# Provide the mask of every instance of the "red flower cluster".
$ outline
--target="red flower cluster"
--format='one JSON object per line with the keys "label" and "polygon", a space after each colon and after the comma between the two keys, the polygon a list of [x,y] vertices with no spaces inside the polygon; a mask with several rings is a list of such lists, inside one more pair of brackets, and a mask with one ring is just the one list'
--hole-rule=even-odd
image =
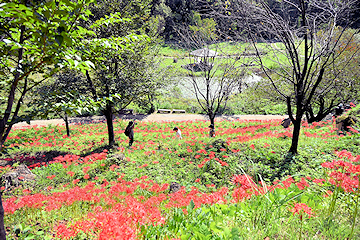
{"label": "red flower cluster", "polygon": [[313,216],[312,209],[305,204],[303,203],[295,203],[293,207],[288,210],[291,212],[293,212],[293,215],[298,214],[300,218],[301,221],[304,213],[308,215],[309,219],[310,218]]}

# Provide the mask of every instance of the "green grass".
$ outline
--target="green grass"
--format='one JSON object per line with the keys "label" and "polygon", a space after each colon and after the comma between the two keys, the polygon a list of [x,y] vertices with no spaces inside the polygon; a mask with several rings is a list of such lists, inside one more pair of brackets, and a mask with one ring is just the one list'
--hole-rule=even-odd
{"label": "green grass", "polygon": [[[251,73],[252,71],[260,68],[260,63],[255,59],[255,49],[248,43],[244,43],[224,42],[215,44],[209,46],[209,48],[218,52],[220,56],[230,56],[230,59],[215,58],[215,65],[218,66],[223,65],[230,61],[237,61],[234,66],[237,67],[244,65],[252,65],[248,68],[247,72]],[[189,53],[196,49],[182,49],[165,45],[160,48],[161,67],[171,66],[175,68],[177,77],[189,75],[189,72],[180,67],[194,61],[194,58],[189,59]],[[280,50],[275,52],[265,43],[257,43],[258,51],[264,54],[263,57],[263,63],[265,67],[276,69],[279,65],[276,60],[282,63],[286,63],[287,58],[284,54],[280,54],[281,50],[280,42],[276,44],[276,48]],[[214,77],[222,77],[225,69],[219,68],[215,73]],[[194,74],[199,77],[203,74],[199,72]],[[249,54],[243,57],[242,54]],[[176,57],[177,62],[173,63]]]}
{"label": "green grass", "polygon": [[[232,176],[246,174],[257,183],[267,184],[269,188],[273,180],[279,179],[284,180],[291,174],[296,182],[305,177],[312,179],[328,178],[327,171],[320,164],[339,160],[334,151],[349,150],[355,156],[360,154],[358,134],[339,138],[334,134],[333,123],[318,123],[303,127],[299,145],[299,157],[285,158],[291,142],[290,131],[282,128],[277,121],[226,121],[216,122],[217,138],[208,138],[208,122],[200,121],[164,122],[139,122],[135,129],[135,145],[131,148],[126,148],[128,140],[123,133],[127,122],[117,119],[114,124],[117,146],[106,151],[107,134],[105,124],[71,125],[71,138],[65,137],[65,126],[13,130],[7,142],[10,157],[26,163],[33,167],[38,162],[55,161],[31,170],[38,176],[36,183],[29,182],[3,193],[3,202],[40,203],[45,206],[21,207],[12,213],[6,212],[5,225],[12,226],[8,229],[9,239],[32,239],[50,239],[55,234],[66,233],[58,229],[81,229],[73,239],[96,239],[99,233],[105,234],[106,230],[101,227],[95,228],[92,223],[109,226],[110,230],[125,226],[131,229],[136,229],[137,239],[152,239],[156,235],[161,239],[177,238],[194,239],[269,239],[298,239],[300,231],[306,240],[315,236],[321,239],[343,239],[351,234],[352,218],[357,194],[341,191],[337,195],[331,221],[326,221],[333,198],[322,197],[327,190],[337,191],[331,184],[318,185],[307,179],[310,186],[303,190],[294,184],[287,188],[278,188],[265,194],[251,195],[243,200],[236,202],[236,193],[242,185],[234,185]],[[301,218],[289,211],[296,203],[305,203],[311,208],[315,216]],[[149,190],[173,181],[180,183],[184,188],[185,193],[168,194],[168,188],[159,192]],[[123,211],[129,214],[129,218],[143,223],[138,225],[120,221]],[[149,213],[155,214],[158,209],[164,220],[157,219],[157,224],[151,224]],[[174,139],[173,126],[179,126],[185,139]],[[49,152],[56,152],[73,154],[56,159],[50,158]],[[224,200],[213,204],[199,202],[214,198]],[[358,221],[355,225],[354,239],[360,236]],[[252,193],[252,187],[241,194]],[[8,167],[0,169],[3,173],[9,171]],[[171,206],[180,200],[180,207]],[[57,235],[56,239],[62,239],[65,235]],[[224,161],[228,165],[222,165],[218,160]]]}

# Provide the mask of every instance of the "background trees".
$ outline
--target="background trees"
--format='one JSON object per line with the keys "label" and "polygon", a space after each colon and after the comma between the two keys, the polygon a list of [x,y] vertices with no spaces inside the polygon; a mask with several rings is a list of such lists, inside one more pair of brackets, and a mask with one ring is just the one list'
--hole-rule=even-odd
{"label": "background trees", "polygon": [[[273,10],[268,1],[242,2],[225,3],[221,9],[221,14],[238,22],[245,21],[247,25],[247,32],[256,50],[260,65],[264,73],[271,83],[277,93],[287,102],[288,114],[294,125],[292,144],[289,150],[290,154],[296,154],[302,118],[307,111],[310,116],[319,114],[319,119],[324,113],[325,95],[330,93],[329,89],[333,86],[338,75],[334,67],[345,53],[348,45],[353,42],[357,30],[348,34],[347,38],[343,38],[346,30],[338,25],[347,26],[346,22],[354,8],[355,1],[310,1],[304,0],[292,1],[278,2],[278,8]],[[274,57],[270,58],[261,54],[264,50],[272,52]],[[268,42],[268,44],[259,46],[258,42]],[[349,61],[344,61],[341,66],[345,67]],[[314,113],[316,104],[318,104],[317,113]]]}
{"label": "background trees", "polygon": [[154,58],[155,54],[154,47],[157,42],[158,21],[152,21],[150,15],[151,5],[147,2],[132,2],[128,5],[123,2],[117,2],[101,1],[96,5],[90,6],[94,13],[93,18],[88,22],[83,25],[88,28],[94,30],[95,34],[87,38],[79,47],[83,55],[82,56],[94,63],[92,71],[86,71],[87,84],[90,90],[93,103],[106,118],[108,129],[109,141],[109,145],[113,145],[115,141],[113,126],[113,115],[114,111],[123,109],[133,102],[140,102],[144,103],[145,99],[150,100],[159,84],[158,76],[154,76],[155,71],[154,68],[156,61]]}
{"label": "background trees", "polygon": [[67,136],[70,136],[70,131],[68,117],[74,115],[79,115],[83,114],[87,115],[94,114],[92,105],[90,105],[87,97],[91,96],[83,74],[77,71],[68,69],[58,72],[53,78],[53,79],[36,88],[31,94],[30,106],[31,110],[30,116],[41,117],[39,118],[59,117],[64,120],[67,132]]}
{"label": "background trees", "polygon": [[[216,115],[222,112],[225,108],[230,97],[235,93],[239,91],[239,87],[248,70],[247,66],[251,63],[251,59],[241,54],[235,56],[231,54],[229,55],[223,52],[220,45],[215,45],[217,35],[215,31],[215,23],[210,19],[198,19],[198,25],[189,28],[191,30],[183,29],[179,33],[189,50],[198,49],[189,54],[188,63],[182,67],[187,68],[189,77],[187,86],[194,95],[201,109],[208,115],[211,125],[214,126],[214,122]],[[246,45],[233,43],[234,47],[241,53],[246,51]],[[208,49],[211,44],[213,49]],[[205,27],[204,25],[213,27]]]}

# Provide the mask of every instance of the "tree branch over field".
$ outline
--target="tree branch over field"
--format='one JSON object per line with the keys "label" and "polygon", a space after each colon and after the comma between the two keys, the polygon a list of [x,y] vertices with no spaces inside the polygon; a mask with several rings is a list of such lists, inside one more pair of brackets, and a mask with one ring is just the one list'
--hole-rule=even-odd
{"label": "tree branch over field", "polygon": [[[343,1],[339,0],[324,1],[320,0],[311,1],[305,0],[283,0],[269,5],[269,1],[258,0],[256,1],[228,1],[217,6],[216,13],[226,19],[231,19],[239,24],[245,23],[247,38],[251,40],[258,58],[259,66],[276,91],[288,105],[288,114],[294,125],[292,144],[289,150],[291,154],[296,154],[297,150],[302,118],[306,114],[311,122],[320,120],[333,110],[335,104],[350,99],[339,97],[343,89],[339,83],[339,78],[348,78],[340,73],[342,69],[346,69],[354,58],[358,58],[359,48],[358,30],[352,30],[347,27],[351,24],[348,20],[350,15],[355,11],[356,1],[350,0]],[[358,81],[355,76],[351,79],[345,79],[348,83]],[[264,51],[268,54],[260,54]],[[352,49],[346,48],[351,45]],[[317,114],[313,113],[316,108]]]}

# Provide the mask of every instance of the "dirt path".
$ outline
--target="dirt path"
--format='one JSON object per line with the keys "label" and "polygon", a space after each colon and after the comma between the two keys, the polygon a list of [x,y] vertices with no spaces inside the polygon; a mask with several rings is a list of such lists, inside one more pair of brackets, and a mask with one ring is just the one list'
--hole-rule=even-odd
{"label": "dirt path", "polygon": [[[154,121],[158,122],[165,121],[181,121],[202,120],[206,120],[210,119],[205,115],[195,114],[152,114],[148,115],[138,114],[133,115],[119,115],[118,117],[122,119],[134,120],[135,119],[139,121]],[[286,116],[280,115],[232,115],[230,116],[222,116],[216,117],[216,120],[227,120],[231,121],[234,120],[280,120],[286,118]],[[61,119],[53,119],[49,120],[37,120],[31,121],[30,125],[25,122],[21,122],[14,125],[14,128],[25,128],[35,126],[60,125],[64,125],[64,121]],[[106,119],[102,116],[95,116],[91,117],[75,118],[70,118],[70,124],[80,124],[98,122],[104,122]]]}

